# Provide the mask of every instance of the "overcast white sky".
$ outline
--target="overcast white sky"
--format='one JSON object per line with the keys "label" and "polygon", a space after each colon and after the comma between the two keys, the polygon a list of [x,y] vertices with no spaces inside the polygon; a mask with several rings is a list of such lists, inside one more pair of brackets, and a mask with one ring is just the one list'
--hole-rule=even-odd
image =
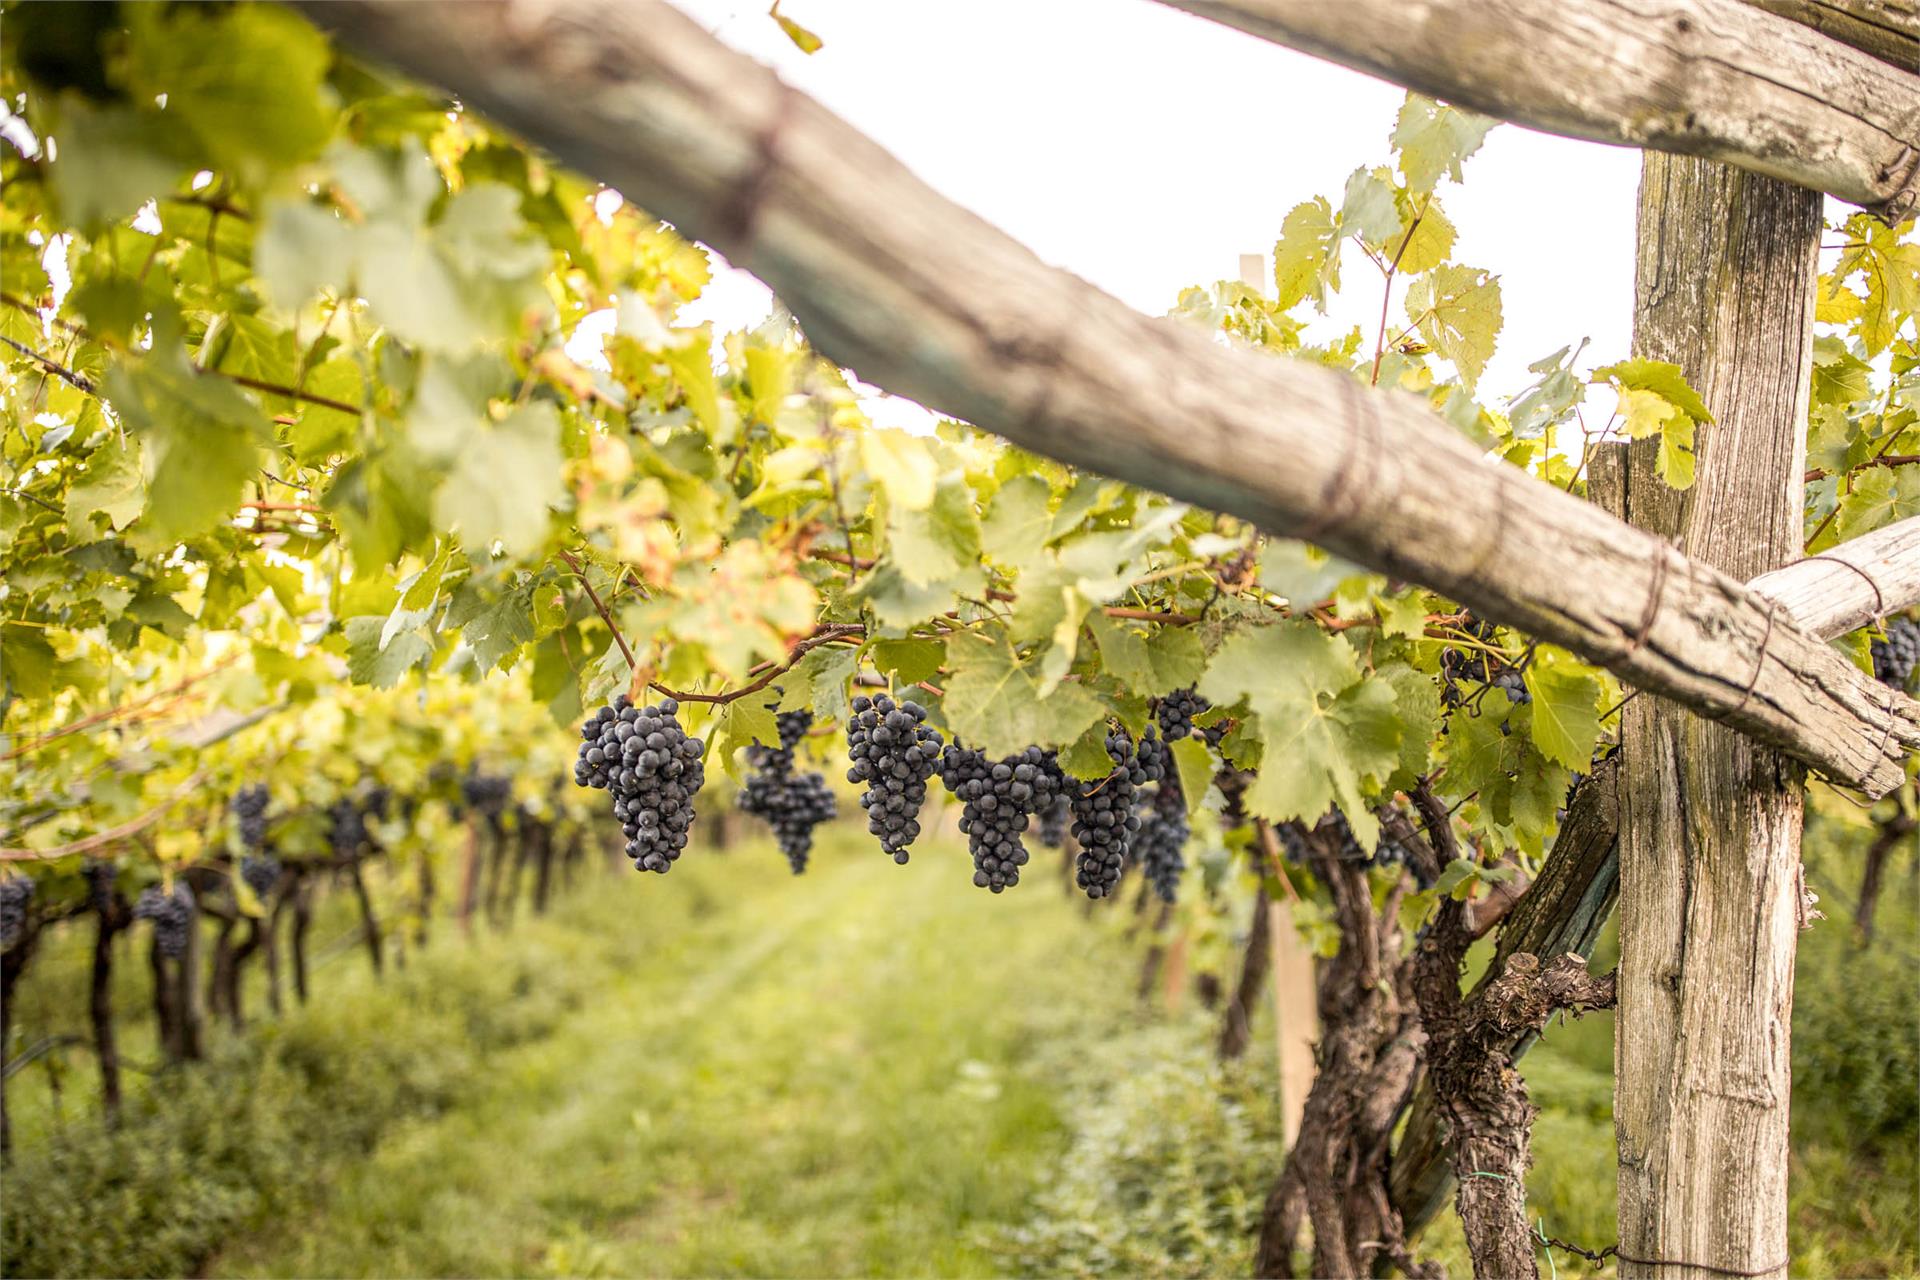
{"label": "overcast white sky", "polygon": [[[1149,314],[1165,314],[1183,286],[1236,275],[1240,253],[1269,254],[1288,208],[1319,193],[1336,202],[1354,167],[1382,162],[1403,90],[1144,0],[785,0],[782,11],[823,37],[821,51],[802,55],[767,15],[765,4],[723,0],[675,0],[723,40],[758,58],[884,145],[933,186],[1059,264]],[[1467,165],[1464,186],[1442,186],[1441,197],[1460,233],[1453,259],[1501,275],[1506,321],[1495,357],[1481,384],[1483,399],[1496,404],[1529,383],[1528,362],[1589,337],[1586,366],[1625,356],[1630,333],[1637,153],[1501,127]],[[724,280],[684,318],[740,328],[765,316],[767,294],[747,280]],[[1355,254],[1345,274],[1349,294],[1334,319],[1371,331],[1380,305],[1376,273]]]}

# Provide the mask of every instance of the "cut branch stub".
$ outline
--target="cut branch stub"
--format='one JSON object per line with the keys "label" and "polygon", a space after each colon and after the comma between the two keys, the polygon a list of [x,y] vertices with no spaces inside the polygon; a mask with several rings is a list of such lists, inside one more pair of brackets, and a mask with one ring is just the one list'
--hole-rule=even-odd
{"label": "cut branch stub", "polygon": [[1196,330],[1146,318],[1032,253],[929,188],[876,144],[661,1],[563,0],[539,4],[311,0],[300,7],[358,51],[459,91],[461,99],[714,246],[768,282],[798,314],[818,349],[872,381],[1052,457],[1316,541],[1373,569],[1434,588],[1493,618],[1569,648],[1638,687],[1659,693],[1787,751],[1841,783],[1878,796],[1900,782],[1904,755],[1920,744],[1920,707],[1876,684],[1738,583],[1576,498],[1487,457],[1412,396],[1371,392],[1351,376],[1309,363],[1223,349]]}

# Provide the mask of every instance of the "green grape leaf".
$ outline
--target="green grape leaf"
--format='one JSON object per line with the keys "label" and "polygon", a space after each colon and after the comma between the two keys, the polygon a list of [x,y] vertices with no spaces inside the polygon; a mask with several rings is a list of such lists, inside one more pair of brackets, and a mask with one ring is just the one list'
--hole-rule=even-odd
{"label": "green grape leaf", "polygon": [[118,362],[107,372],[106,393],[123,420],[141,438],[146,470],[147,504],[134,536],[138,546],[158,550],[213,529],[235,508],[259,463],[258,445],[266,439],[267,423],[257,407],[227,381],[194,373],[177,349],[135,361]]}
{"label": "green grape leaf", "polygon": [[1114,770],[1114,763],[1106,747],[1108,724],[1103,716],[1089,726],[1071,745],[1060,752],[1056,762],[1069,776],[1084,782],[1095,782],[1108,776]]}
{"label": "green grape leaf", "polygon": [[777,746],[779,742],[777,718],[774,710],[766,704],[776,701],[770,696],[738,698],[723,705],[706,730],[707,759],[711,761],[717,758],[729,776],[738,782],[743,779],[736,754],[749,745]]}
{"label": "green grape leaf", "polygon": [[910,638],[876,640],[868,646],[868,652],[878,670],[890,674],[900,685],[910,685],[923,681],[932,681],[937,677],[946,654],[945,644],[941,640]]}
{"label": "green grape leaf", "polygon": [[869,606],[883,626],[907,628],[955,608],[961,595],[977,596],[985,587],[985,574],[976,563],[948,581],[923,586],[913,583],[893,563],[881,563],[863,580],[855,595]]}
{"label": "green grape leaf", "polygon": [[1017,566],[1028,564],[1039,558],[1052,533],[1053,515],[1050,509],[1051,489],[1045,480],[1035,475],[1021,475],[1008,480],[993,496],[981,525],[981,546],[986,553],[1003,564]]}
{"label": "green grape leaf", "polygon": [[75,94],[63,95],[57,133],[58,157],[49,167],[52,189],[62,216],[88,231],[131,215],[146,202],[173,188],[189,162],[177,156],[179,139],[165,119],[118,106],[95,107]]}
{"label": "green grape leaf", "polygon": [[126,12],[130,36],[125,73],[134,95],[148,99],[165,94],[167,118],[192,131],[211,165],[257,176],[315,157],[333,132],[334,98],[323,82],[333,57],[326,38],[298,15],[275,6],[235,5],[207,9],[188,6],[136,6]]}
{"label": "green grape leaf", "polygon": [[1200,636],[1191,628],[1165,627],[1148,637],[1117,620],[1095,613],[1092,628],[1105,671],[1127,685],[1132,692],[1143,697],[1157,697],[1194,684],[1204,672],[1206,659]]}
{"label": "green grape leaf", "polygon": [[1353,171],[1347,182],[1339,222],[1342,236],[1357,236],[1369,244],[1379,244],[1395,234],[1402,225],[1394,191],[1385,169],[1373,171],[1363,167]]}
{"label": "green grape leaf", "polygon": [[1274,274],[1279,309],[1285,310],[1310,297],[1317,308],[1324,313],[1326,291],[1339,288],[1339,260],[1337,248],[1341,235],[1330,204],[1324,197],[1317,197],[1292,209],[1283,220],[1281,237],[1274,249]]}
{"label": "green grape leaf", "polygon": [[1298,540],[1275,538],[1266,543],[1259,560],[1258,580],[1261,587],[1300,608],[1308,607],[1332,597],[1339,586],[1348,579],[1369,573],[1364,567]]}
{"label": "green grape leaf", "polygon": [[385,618],[379,615],[364,615],[345,619],[344,628],[348,650],[348,674],[354,683],[371,685],[381,689],[392,688],[416,668],[424,669],[430,664],[434,651],[432,643],[417,630],[400,633],[382,647]]}
{"label": "green grape leaf", "polygon": [[1411,192],[1420,193],[1431,191],[1443,176],[1458,182],[1462,180],[1462,163],[1479,149],[1487,133],[1500,121],[1443,105],[1418,95],[1410,94],[1400,110],[1390,142],[1399,154],[1398,164]]}
{"label": "green grape leaf", "polygon": [[919,511],[894,507],[889,514],[889,559],[912,585],[924,587],[953,579],[978,563],[980,552],[980,528],[970,489],[961,473],[955,471],[939,479],[931,505]]}
{"label": "green grape leaf", "polygon": [[954,636],[948,644],[948,678],[942,709],[957,739],[997,757],[1023,750],[1027,746],[1064,747],[1105,716],[1102,702],[1077,684],[1064,683],[1042,696],[1037,670],[1021,661],[1006,644],[981,637]]}
{"label": "green grape leaf", "polygon": [[1402,730],[1395,713],[1395,690],[1387,681],[1363,678],[1351,646],[1307,623],[1285,623],[1245,630],[1229,638],[1213,656],[1198,690],[1218,707],[1243,703],[1257,719],[1262,746],[1259,777],[1248,794],[1249,810],[1272,821],[1315,820],[1336,804],[1345,812],[1358,838],[1369,847],[1378,841],[1378,823],[1368,809],[1361,786],[1388,778],[1399,762]]}
{"label": "green grape leaf", "polygon": [[533,607],[534,579],[529,574],[525,582],[496,596],[490,596],[469,580],[454,591],[445,621],[446,627],[459,629],[463,640],[473,652],[478,671],[483,675],[497,668],[509,669],[521,648],[535,638]]}
{"label": "green grape leaf", "polygon": [[926,440],[899,430],[871,427],[860,432],[858,437],[861,462],[867,473],[885,489],[890,503],[898,510],[921,511],[933,505],[939,474],[939,465]]}
{"label": "green grape leaf", "polygon": [[116,532],[123,530],[144,510],[147,500],[141,459],[137,445],[110,440],[90,455],[83,471],[72,482],[66,496],[65,517],[70,537],[89,542],[95,535],[94,514],[104,515],[110,528]]}
{"label": "green grape leaf", "polygon": [[10,622],[0,623],[0,688],[14,695],[36,700],[43,699],[51,694],[58,657],[41,629]]}
{"label": "green grape leaf", "polygon": [[464,441],[453,465],[434,493],[434,516],[445,527],[458,530],[469,545],[477,549],[498,540],[513,556],[530,556],[544,546],[549,526],[549,506],[564,499],[558,419],[551,404],[536,402],[520,406],[498,425],[477,424]]}
{"label": "green grape leaf", "polygon": [[1436,199],[1426,198],[1422,201],[1407,201],[1393,236],[1382,246],[1388,260],[1398,257],[1397,273],[1408,277],[1424,274],[1446,261],[1453,249],[1457,236],[1455,228]]}
{"label": "green grape leaf", "polygon": [[1570,654],[1549,645],[1539,645],[1522,678],[1532,699],[1531,730],[1535,745],[1547,759],[1582,773],[1589,768],[1600,731],[1599,704],[1604,692],[1600,679]]}
{"label": "green grape leaf", "polygon": [[1911,467],[1886,468],[1876,467],[1864,469],[1854,477],[1851,491],[1842,497],[1833,527],[1837,540],[1849,540],[1894,522],[1920,514],[1920,475]]}
{"label": "green grape leaf", "polygon": [[1410,322],[1437,354],[1453,363],[1466,387],[1472,389],[1494,352],[1502,320],[1502,299],[1498,278],[1480,269],[1455,265],[1441,267],[1411,282],[1404,302]]}
{"label": "green grape leaf", "polygon": [[1203,740],[1191,735],[1169,745],[1179,779],[1189,816],[1197,815],[1204,806],[1204,801],[1214,773],[1212,756]]}
{"label": "green grape leaf", "polygon": [[779,711],[810,710],[820,721],[844,721],[848,713],[848,684],[858,667],[859,649],[840,646],[821,646],[809,651],[777,682],[782,694],[779,703]]}

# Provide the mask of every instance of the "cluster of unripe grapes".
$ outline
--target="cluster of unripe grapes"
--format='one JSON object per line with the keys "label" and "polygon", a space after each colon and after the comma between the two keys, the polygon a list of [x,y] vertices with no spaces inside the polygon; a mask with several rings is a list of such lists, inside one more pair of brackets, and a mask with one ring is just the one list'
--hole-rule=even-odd
{"label": "cluster of unripe grapes", "polygon": [[159,884],[147,886],[139,897],[133,911],[134,918],[151,921],[155,946],[163,956],[178,958],[186,953],[195,915],[195,899],[189,887],[183,881],[176,881],[170,893]]}
{"label": "cluster of unripe grapes", "polygon": [[1885,637],[1871,642],[1871,654],[1876,678],[1890,687],[1904,690],[1910,682],[1916,665],[1920,665],[1920,620],[1903,617],[1885,623]]}
{"label": "cluster of unripe grapes", "polygon": [[748,763],[757,770],[747,780],[737,799],[739,809],[771,824],[779,847],[796,875],[804,872],[812,847],[814,827],[837,816],[837,802],[821,772],[795,773],[794,748],[812,724],[811,712],[799,711],[781,714],[777,719],[780,746],[774,749],[757,745],[748,748]]}
{"label": "cluster of unripe grapes", "polygon": [[694,818],[693,798],[704,782],[703,742],[687,736],[677,717],[679,703],[671,697],[649,706],[636,706],[623,694],[611,704],[602,707],[582,727],[583,744],[576,762],[575,783],[612,792],[614,814],[628,838],[626,852],[638,869],[665,874],[684,851]]}
{"label": "cluster of unripe grapes", "polygon": [[860,802],[868,817],[868,830],[878,838],[882,849],[899,865],[909,861],[908,848],[921,832],[917,816],[925,800],[927,781],[940,766],[943,744],[938,732],[925,724],[926,712],[918,703],[882,695],[854,697],[846,729],[850,764],[847,781],[864,784]]}

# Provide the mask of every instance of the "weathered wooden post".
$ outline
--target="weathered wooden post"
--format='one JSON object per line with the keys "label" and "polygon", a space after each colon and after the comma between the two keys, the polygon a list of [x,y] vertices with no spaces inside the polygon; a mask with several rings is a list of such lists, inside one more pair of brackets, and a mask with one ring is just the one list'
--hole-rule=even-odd
{"label": "weathered wooden post", "polygon": [[[1796,763],[1729,728],[1660,698],[1638,697],[1624,709],[1620,802],[1620,967],[1615,1099],[1622,1276],[1775,1275],[1786,1271],[1790,1013],[1798,921],[1804,773]],[[1696,485],[1683,494],[1655,475],[1655,439],[1628,450],[1626,514],[1631,523],[1673,539],[1685,554],[1744,580],[1779,566],[1802,552],[1806,420],[1821,199],[1817,193],[1715,163],[1649,152],[1640,191],[1634,348],[1637,355],[1679,363],[1715,418],[1698,436]]]}

